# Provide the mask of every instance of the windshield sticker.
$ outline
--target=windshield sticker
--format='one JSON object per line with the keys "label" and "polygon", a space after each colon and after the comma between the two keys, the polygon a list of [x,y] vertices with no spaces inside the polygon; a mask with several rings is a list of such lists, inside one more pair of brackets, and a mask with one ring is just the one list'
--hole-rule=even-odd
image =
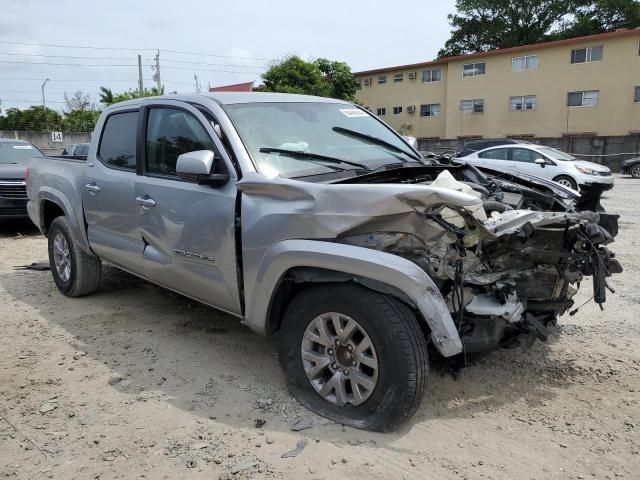
{"label": "windshield sticker", "polygon": [[28,150],[32,149],[32,147],[28,145],[14,145],[13,147],[14,149],[23,150]]}
{"label": "windshield sticker", "polygon": [[346,117],[350,118],[365,117],[369,115],[365,112],[359,109],[340,109],[340,112],[344,114]]}

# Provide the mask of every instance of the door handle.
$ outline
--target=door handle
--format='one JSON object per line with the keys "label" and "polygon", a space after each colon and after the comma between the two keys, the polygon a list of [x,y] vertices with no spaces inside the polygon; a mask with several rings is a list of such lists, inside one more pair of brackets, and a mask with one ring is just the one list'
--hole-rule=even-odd
{"label": "door handle", "polygon": [[147,208],[154,207],[156,204],[155,200],[154,200],[147,195],[145,195],[136,198],[136,203],[144,208]]}
{"label": "door handle", "polygon": [[100,187],[94,183],[89,183],[85,185],[86,190],[87,190],[92,193],[99,193],[100,191]]}

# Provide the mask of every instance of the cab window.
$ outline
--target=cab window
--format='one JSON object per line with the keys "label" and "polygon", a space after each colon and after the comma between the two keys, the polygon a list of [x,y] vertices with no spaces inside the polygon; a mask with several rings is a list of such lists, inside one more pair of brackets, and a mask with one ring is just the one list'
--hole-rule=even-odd
{"label": "cab window", "polygon": [[535,151],[527,149],[519,148],[512,148],[511,156],[513,161],[517,162],[528,163],[534,163],[536,159],[544,159],[544,157],[539,153]]}
{"label": "cab window", "polygon": [[489,159],[504,160],[508,160],[508,149],[504,148],[498,148],[496,149],[492,149],[478,154],[479,158]]}
{"label": "cab window", "polygon": [[138,112],[126,112],[111,114],[107,119],[103,131],[98,154],[98,158],[109,167],[114,168],[135,171],[136,167],[136,142],[137,132]]}
{"label": "cab window", "polygon": [[212,140],[200,122],[191,114],[182,110],[162,107],[149,109],[146,133],[146,172],[151,175],[176,176],[176,166],[178,156],[184,153],[201,150],[209,150],[216,151]]}

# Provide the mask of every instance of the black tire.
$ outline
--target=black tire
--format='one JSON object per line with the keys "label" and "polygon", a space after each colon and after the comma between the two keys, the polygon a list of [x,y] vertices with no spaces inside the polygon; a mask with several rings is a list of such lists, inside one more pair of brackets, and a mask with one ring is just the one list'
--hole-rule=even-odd
{"label": "black tire", "polygon": [[632,177],[637,179],[640,178],[640,164],[634,164],[630,169],[630,174]]}
{"label": "black tire", "polygon": [[[391,431],[416,412],[423,398],[428,372],[427,342],[415,316],[405,304],[390,296],[378,293],[355,284],[334,284],[309,287],[295,297],[287,309],[281,326],[279,346],[280,362],[285,374],[290,391],[303,404],[314,412],[343,424],[357,428],[376,431]],[[369,397],[358,405],[348,404],[341,406],[331,403],[320,395],[313,387],[304,370],[301,353],[303,337],[308,326],[315,318],[328,312],[336,312],[354,319],[368,335],[375,349],[378,362],[378,375],[375,387]]]}
{"label": "black tire", "polygon": [[[89,294],[95,291],[99,286],[101,274],[101,260],[94,255],[86,253],[75,243],[66,219],[63,215],[54,219],[48,231],[48,249],[50,266],[54,281],[60,292],[69,297],[77,297]],[[54,256],[54,243],[59,234],[66,240],[70,268],[69,279],[64,279],[58,271]]]}
{"label": "black tire", "polygon": [[564,175],[561,175],[554,178],[553,181],[558,182],[567,182],[572,189],[574,190],[578,190],[578,186],[574,179],[568,176]]}

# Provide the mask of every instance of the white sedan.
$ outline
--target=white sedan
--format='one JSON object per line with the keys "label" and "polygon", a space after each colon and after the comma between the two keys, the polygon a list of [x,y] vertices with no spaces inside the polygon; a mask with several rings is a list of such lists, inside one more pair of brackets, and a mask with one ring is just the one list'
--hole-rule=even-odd
{"label": "white sedan", "polygon": [[553,148],[531,144],[510,144],[483,149],[460,159],[465,162],[480,167],[494,168],[511,172],[531,175],[552,180],[564,186],[577,190],[585,186],[589,187],[597,184],[605,189],[611,188],[614,181],[611,170],[607,167],[595,163],[579,160],[559,150]]}

